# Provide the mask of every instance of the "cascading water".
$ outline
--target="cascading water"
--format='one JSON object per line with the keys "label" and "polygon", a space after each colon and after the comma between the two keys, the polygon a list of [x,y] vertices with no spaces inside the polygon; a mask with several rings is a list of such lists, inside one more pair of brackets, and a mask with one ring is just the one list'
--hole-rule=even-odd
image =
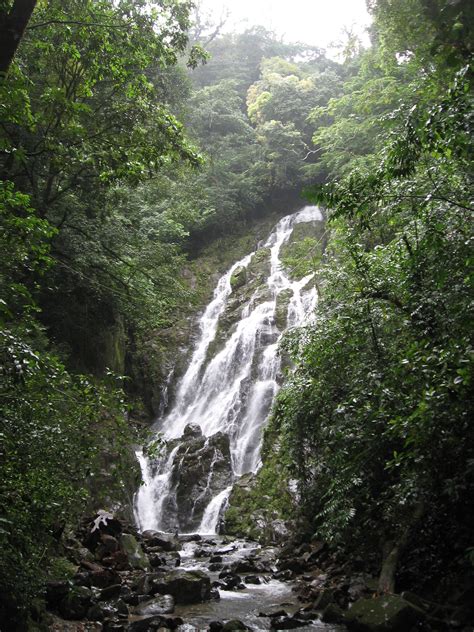
{"label": "cascading water", "polygon": [[[280,249],[288,240],[296,223],[322,221],[320,210],[310,206],[280,220],[262,248],[235,263],[219,281],[212,300],[199,321],[200,332],[188,368],[178,383],[174,406],[158,423],[167,445],[167,452],[152,462],[142,453],[137,453],[144,482],[135,497],[135,517],[141,529],[192,531],[214,533],[222,508],[229,496],[234,478],[258,470],[262,430],[277,392],[280,367],[278,343],[283,327],[278,329],[276,315],[280,296],[287,296],[286,328],[301,325],[314,309],[317,298],[316,288],[310,283],[313,273],[295,282],[286,274],[280,260]],[[228,337],[221,342],[222,347],[213,357],[209,350],[217,340],[220,319],[224,318],[233,296],[232,280],[236,274],[242,275],[250,269],[260,252],[267,256],[269,272],[264,283],[254,288],[240,309],[239,319],[230,330]]]}

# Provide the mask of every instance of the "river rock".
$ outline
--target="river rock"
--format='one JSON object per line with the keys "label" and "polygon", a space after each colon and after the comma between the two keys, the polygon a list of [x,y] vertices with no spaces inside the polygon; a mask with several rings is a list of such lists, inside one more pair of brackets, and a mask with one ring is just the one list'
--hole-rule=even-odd
{"label": "river rock", "polygon": [[114,584],[101,590],[99,598],[100,600],[105,601],[111,600],[119,597],[122,591],[122,587],[121,584]]}
{"label": "river rock", "polygon": [[129,617],[128,623],[127,632],[151,632],[151,630],[157,630],[163,626],[167,629],[175,629],[179,624],[177,619],[167,619],[160,615],[133,615]]}
{"label": "river rock", "polygon": [[162,595],[156,596],[152,599],[141,603],[135,610],[136,614],[143,615],[155,615],[170,614],[174,612],[174,599],[172,595],[166,594],[168,595]]}
{"label": "river rock", "polygon": [[354,630],[358,632],[405,632],[424,619],[424,612],[398,595],[385,595],[371,599],[361,599],[355,602],[349,610],[345,613],[344,622],[347,626],[349,630]]}
{"label": "river rock", "polygon": [[128,608],[124,600],[118,599],[119,600],[102,602],[94,604],[88,609],[87,618],[91,620],[102,621],[105,619],[110,620],[120,615],[124,616],[128,616]]}
{"label": "river rock", "polygon": [[160,547],[164,551],[168,552],[173,551],[177,551],[181,549],[181,545],[179,539],[173,534],[160,532],[152,530],[147,530],[141,533],[147,547]]}
{"label": "river rock", "polygon": [[293,629],[304,626],[305,623],[292,617],[288,616],[278,616],[280,617],[275,617],[271,619],[271,628],[275,630],[286,630]]}
{"label": "river rock", "polygon": [[149,567],[149,561],[141,546],[134,536],[128,533],[122,535],[120,538],[120,545],[123,552],[127,555],[128,561],[131,567],[136,569],[147,570]]}
{"label": "river rock", "polygon": [[329,603],[324,609],[321,616],[322,621],[326,623],[335,624],[343,623],[345,619],[344,616],[344,612],[338,605],[334,603]]}
{"label": "river rock", "polygon": [[176,603],[181,604],[199,603],[210,599],[211,584],[210,579],[204,572],[197,570],[190,571],[176,570],[161,576],[157,576],[152,579],[152,594],[172,595]]}
{"label": "river rock", "polygon": [[243,621],[237,620],[232,620],[225,623],[222,628],[222,632],[231,632],[241,630],[249,630],[251,629],[242,622]]}
{"label": "river rock", "polygon": [[121,583],[121,578],[119,574],[112,569],[104,568],[100,568],[89,573],[90,581],[91,585],[102,589],[113,585]]}

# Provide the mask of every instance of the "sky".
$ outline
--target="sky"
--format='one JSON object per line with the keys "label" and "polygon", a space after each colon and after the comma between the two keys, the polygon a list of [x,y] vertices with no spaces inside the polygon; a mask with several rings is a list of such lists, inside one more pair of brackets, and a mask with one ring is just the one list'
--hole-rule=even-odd
{"label": "sky", "polygon": [[211,11],[217,22],[224,9],[231,13],[224,30],[243,30],[254,24],[260,24],[284,37],[285,41],[299,41],[324,48],[328,48],[333,43],[342,40],[344,27],[350,28],[359,34],[364,44],[368,45],[368,36],[363,32],[370,23],[370,18],[367,12],[365,0],[202,0],[202,6],[206,13]]}

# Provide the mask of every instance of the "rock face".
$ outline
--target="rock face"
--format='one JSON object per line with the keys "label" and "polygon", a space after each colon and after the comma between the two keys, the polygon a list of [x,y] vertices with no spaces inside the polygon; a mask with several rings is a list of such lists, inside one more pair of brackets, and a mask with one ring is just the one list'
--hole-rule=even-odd
{"label": "rock face", "polygon": [[200,427],[195,424],[189,424],[185,429],[176,454],[171,478],[172,484],[172,490],[169,497],[163,506],[164,513],[169,519],[168,529],[173,530],[177,529],[181,532],[190,532],[197,531],[200,525],[204,511],[211,499],[231,484],[233,475],[232,471],[229,438],[226,434],[219,432],[208,438],[203,436]]}
{"label": "rock face", "polygon": [[178,604],[184,604],[199,603],[210,599],[211,586],[210,579],[206,574],[200,571],[181,571],[173,571],[157,578],[153,582],[153,592],[165,595],[171,595]]}

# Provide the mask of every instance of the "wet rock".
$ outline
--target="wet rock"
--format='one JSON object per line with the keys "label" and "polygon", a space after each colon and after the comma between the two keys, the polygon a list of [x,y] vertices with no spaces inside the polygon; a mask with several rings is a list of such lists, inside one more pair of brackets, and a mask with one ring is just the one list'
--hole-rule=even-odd
{"label": "wet rock", "polygon": [[74,620],[77,619],[81,619],[86,616],[88,610],[91,604],[92,598],[92,593],[90,589],[82,586],[74,586],[68,591],[67,595],[63,598],[59,604],[59,613],[66,619]]}
{"label": "wet rock", "polygon": [[[219,432],[208,438],[200,437],[183,440],[176,455],[172,472],[172,481],[176,492],[177,520],[180,530],[187,531],[192,531],[198,528],[201,522],[204,511],[211,499],[231,484],[233,476],[231,462],[229,436],[223,432]],[[173,516],[173,508],[170,508],[170,515]]]}
{"label": "wet rock", "polygon": [[181,558],[178,552],[176,551],[172,551],[165,556],[165,559],[166,565],[173,567],[179,567],[181,564]]}
{"label": "wet rock", "polygon": [[112,585],[116,584],[121,583],[121,577],[114,570],[102,568],[102,569],[96,571],[92,571],[89,575],[91,585],[100,588],[105,588]]}
{"label": "wet rock", "polygon": [[114,600],[116,601],[111,601],[94,604],[88,609],[87,616],[88,619],[98,621],[111,620],[119,616],[128,616],[128,606],[121,600]]}
{"label": "wet rock", "polygon": [[157,615],[170,614],[174,612],[174,606],[175,602],[172,595],[159,595],[140,604],[135,610],[136,614],[143,615]]}
{"label": "wet rock", "polygon": [[224,624],[222,628],[222,632],[231,632],[241,630],[249,630],[251,629],[242,622],[243,621],[237,620],[230,620]]}
{"label": "wet rock", "polygon": [[210,562],[213,563],[222,563],[223,559],[222,555],[212,555],[210,558]]}
{"label": "wet rock", "polygon": [[91,579],[89,573],[85,572],[77,572],[72,579],[72,580],[75,585],[82,586],[90,587],[91,585]]}
{"label": "wet rock", "polygon": [[202,540],[202,536],[199,534],[187,534],[183,535],[179,535],[178,538],[180,542],[185,543],[195,542],[199,542]]}
{"label": "wet rock", "polygon": [[254,575],[249,575],[244,578],[244,582],[247,584],[250,584],[257,585],[261,584],[261,580],[258,576]]}
{"label": "wet rock", "polygon": [[149,568],[149,561],[141,546],[134,536],[128,533],[126,534],[122,534],[120,538],[120,546],[122,550],[126,555],[129,563],[132,568],[146,570]]}
{"label": "wet rock", "polygon": [[158,549],[165,551],[178,550],[180,547],[178,539],[174,534],[161,532],[153,530],[146,530],[141,533],[144,543],[144,544],[148,550],[154,547],[158,547]]}
{"label": "wet rock", "polygon": [[197,603],[209,600],[211,586],[209,577],[201,571],[185,571],[177,570],[152,579],[152,590],[153,594],[159,593],[172,595],[177,603],[182,604]]}
{"label": "wet rock", "polygon": [[329,603],[324,609],[321,616],[322,621],[326,623],[333,623],[337,624],[345,622],[344,612],[338,605],[334,603]]}
{"label": "wet rock", "polygon": [[288,581],[292,579],[294,577],[294,573],[290,569],[286,569],[288,570],[279,571],[273,574],[273,578],[284,581]]}
{"label": "wet rock", "polygon": [[163,621],[163,618],[160,616],[153,616],[155,615],[147,616],[133,615],[129,618],[127,632],[150,632],[151,630],[155,630],[159,628]]}
{"label": "wet rock", "polygon": [[280,630],[285,630],[294,629],[302,626],[304,623],[292,617],[284,615],[286,616],[281,616],[275,617],[271,619],[271,629]]}
{"label": "wet rock", "polygon": [[220,632],[222,629],[224,625],[222,621],[211,621],[209,624],[208,628],[209,632]]}
{"label": "wet rock", "polygon": [[212,587],[210,593],[210,599],[213,600],[220,600],[220,595],[219,591],[216,587]]}
{"label": "wet rock", "polygon": [[213,564],[209,564],[208,568],[210,572],[217,572],[222,570],[223,566],[221,563],[211,563]]}
{"label": "wet rock", "polygon": [[101,533],[99,546],[101,550],[108,554],[116,552],[119,548],[119,544],[117,539],[113,536],[106,533]]}
{"label": "wet rock", "polygon": [[247,268],[242,266],[238,266],[234,271],[231,276],[230,281],[231,287],[233,291],[234,291],[243,286],[247,281]]}
{"label": "wet rock", "polygon": [[251,573],[256,574],[260,573],[270,572],[271,570],[270,566],[256,560],[250,558],[241,560],[232,565],[232,570],[236,573]]}
{"label": "wet rock", "polygon": [[334,590],[330,589],[326,589],[320,591],[312,607],[317,610],[324,610],[328,605],[334,601]]}
{"label": "wet rock", "polygon": [[347,626],[349,630],[355,630],[359,632],[405,632],[420,622],[424,619],[424,612],[398,595],[385,595],[372,599],[361,599],[354,603],[350,609],[345,613],[344,622]]}
{"label": "wet rock", "polygon": [[122,590],[122,586],[119,584],[114,584],[101,590],[99,598],[101,600],[106,601],[117,598],[121,595]]}
{"label": "wet rock", "polygon": [[182,439],[185,440],[200,438],[203,436],[202,430],[199,424],[194,423],[190,423],[185,426],[182,436]]}
{"label": "wet rock", "polygon": [[126,552],[119,550],[106,557],[105,557],[100,561],[104,566],[115,569],[119,571],[125,570],[129,570],[131,566]]}
{"label": "wet rock", "polygon": [[293,295],[293,290],[290,288],[286,288],[279,292],[276,302],[275,315],[275,323],[279,330],[282,331],[286,328],[287,324],[287,320],[288,308],[290,301]]}
{"label": "wet rock", "polygon": [[287,524],[283,520],[277,519],[271,522],[271,528],[273,533],[273,537],[274,541],[279,542],[283,542],[289,538],[290,534]]}
{"label": "wet rock", "polygon": [[154,568],[160,567],[162,566],[166,566],[166,558],[158,554],[149,554],[149,562],[151,567]]}
{"label": "wet rock", "polygon": [[225,590],[232,590],[239,587],[242,583],[242,580],[240,576],[234,573],[229,573],[224,571],[219,574],[219,577]]}
{"label": "wet rock", "polygon": [[211,550],[204,548],[197,548],[194,552],[194,557],[198,558],[209,557],[211,556],[212,552]]}

